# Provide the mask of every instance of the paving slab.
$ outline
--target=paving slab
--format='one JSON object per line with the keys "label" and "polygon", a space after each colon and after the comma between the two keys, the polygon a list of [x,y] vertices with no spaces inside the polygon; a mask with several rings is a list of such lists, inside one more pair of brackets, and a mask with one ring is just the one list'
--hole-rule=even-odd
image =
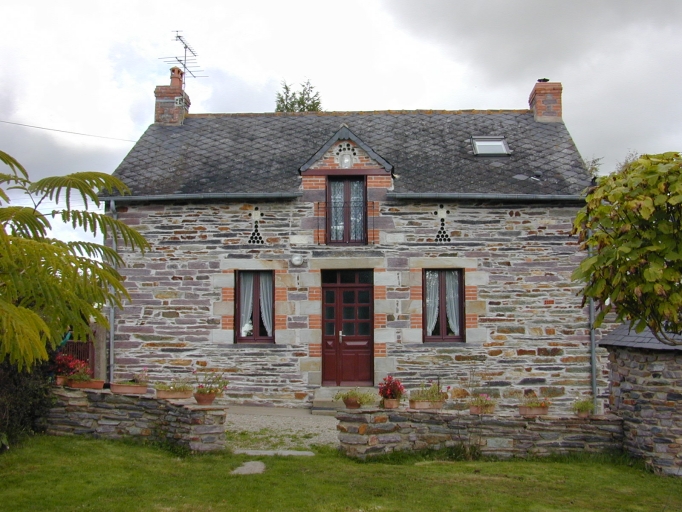
{"label": "paving slab", "polygon": [[253,456],[313,456],[316,454],[312,451],[294,450],[260,450],[240,449],[233,450],[233,454],[243,454]]}
{"label": "paving slab", "polygon": [[263,473],[266,467],[264,463],[259,461],[250,461],[245,463],[241,466],[232,471],[231,474],[235,475],[258,474]]}

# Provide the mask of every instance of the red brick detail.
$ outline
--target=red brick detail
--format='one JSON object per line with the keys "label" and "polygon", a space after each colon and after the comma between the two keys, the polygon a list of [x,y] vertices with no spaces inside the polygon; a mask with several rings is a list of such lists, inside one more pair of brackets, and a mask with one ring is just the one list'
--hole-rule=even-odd
{"label": "red brick detail", "polygon": [[287,327],[287,315],[275,315],[275,330],[285,330]]}
{"label": "red brick detail", "polygon": [[555,328],[545,328],[545,334],[548,335],[555,335],[556,333],[556,332]]}
{"label": "red brick detail", "polygon": [[223,301],[234,301],[235,295],[235,293],[234,288],[222,288],[221,295],[222,302]]}
{"label": "red brick detail", "polygon": [[320,344],[309,344],[309,357],[321,357],[322,355],[322,345]]}
{"label": "red brick detail", "polygon": [[379,236],[380,231],[375,229],[369,229],[368,232],[368,243],[372,244],[376,244],[379,243],[380,235]]}
{"label": "red brick detail", "polygon": [[374,286],[374,300],[377,300],[386,299],[387,287],[385,286]]}
{"label": "red brick detail", "polygon": [[392,185],[392,180],[391,176],[368,176],[367,181],[367,188],[390,188]]}
{"label": "red brick detail", "polygon": [[562,84],[558,82],[539,82],[535,84],[529,98],[529,105],[534,114],[535,118],[541,117],[546,119],[549,118],[552,120],[561,121],[562,115]]}
{"label": "red brick detail", "polygon": [[375,313],[374,316],[374,327],[377,328],[385,328],[387,324],[387,315],[385,314],[379,313]]}
{"label": "red brick detail", "polygon": [[326,234],[325,230],[321,229],[319,230],[314,230],[314,243],[317,244],[325,244],[326,242]]}
{"label": "red brick detail", "polygon": [[379,217],[380,215],[380,203],[376,201],[368,201],[367,206],[368,217]]}
{"label": "red brick detail", "polygon": [[423,291],[422,286],[414,286],[410,287],[410,299],[413,300],[422,300],[423,298]]}
{"label": "red brick detail", "polygon": [[309,329],[321,329],[322,327],[322,315],[316,314],[311,314],[308,321],[309,325]]}
{"label": "red brick detail", "polygon": [[465,300],[477,300],[478,298],[478,293],[477,286],[465,286]]}
{"label": "red brick detail", "polygon": [[321,301],[322,299],[322,288],[320,287],[310,287],[308,290],[308,300],[311,301]]}
{"label": "red brick detail", "polygon": [[302,186],[304,190],[326,190],[326,178],[322,176],[302,176]]}
{"label": "red brick detail", "polygon": [[387,353],[386,344],[384,343],[375,343],[374,346],[374,356],[377,357],[386,357]]}
{"label": "red brick detail", "polygon": [[410,317],[410,327],[413,328],[422,328],[423,326],[423,315],[421,314],[417,314],[413,313]]}
{"label": "red brick detail", "polygon": [[287,290],[286,288],[282,287],[276,287],[275,290],[275,302],[284,302],[288,301]]}
{"label": "red brick detail", "polygon": [[545,301],[544,299],[544,304],[547,305],[551,305],[555,304],[555,303],[554,299],[546,299]]}
{"label": "red brick detail", "polygon": [[479,315],[470,314],[466,314],[465,317],[465,327],[468,328],[477,328],[478,326]]}
{"label": "red brick detail", "polygon": [[477,268],[465,268],[465,272],[476,272],[477,270]]}
{"label": "red brick detail", "polygon": [[221,317],[221,328],[224,330],[230,330],[234,329],[234,316],[232,315],[226,315]]}
{"label": "red brick detail", "polygon": [[319,217],[324,218],[326,214],[326,203],[324,202],[318,202],[314,203],[314,217]]}

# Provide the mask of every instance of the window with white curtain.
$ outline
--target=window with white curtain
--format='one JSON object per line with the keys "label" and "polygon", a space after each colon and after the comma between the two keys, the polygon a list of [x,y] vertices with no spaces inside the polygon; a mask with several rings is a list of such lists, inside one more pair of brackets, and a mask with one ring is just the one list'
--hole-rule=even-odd
{"label": "window with white curtain", "polygon": [[350,244],[357,245],[366,243],[366,199],[364,178],[330,178],[328,182],[327,202],[328,206],[327,219],[327,239],[329,244]]}
{"label": "window with white curtain", "polygon": [[424,307],[423,311],[424,325],[424,341],[464,341],[464,294],[463,274],[461,270],[429,270],[424,270]]}
{"label": "window with white curtain", "polygon": [[236,342],[274,343],[274,284],[273,271],[239,271],[237,275],[236,298],[237,307],[235,320]]}

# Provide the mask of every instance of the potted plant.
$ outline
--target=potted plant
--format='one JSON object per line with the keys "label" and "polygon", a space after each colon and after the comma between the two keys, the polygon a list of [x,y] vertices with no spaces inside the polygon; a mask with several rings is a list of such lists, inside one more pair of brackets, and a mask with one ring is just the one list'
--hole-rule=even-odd
{"label": "potted plant", "polygon": [[98,389],[103,389],[104,384],[104,380],[94,380],[92,377],[92,372],[87,362],[81,360],[77,360],[72,364],[73,372],[68,376],[67,385],[69,387],[75,388]]}
{"label": "potted plant", "polygon": [[405,389],[400,380],[394,378],[390,375],[384,377],[379,386],[379,394],[382,398],[382,406],[387,409],[391,409],[398,408],[400,403],[401,397],[405,393]]}
{"label": "potted plant", "polygon": [[133,379],[116,383],[110,383],[110,389],[112,393],[121,394],[145,394],[147,391],[149,379],[147,368],[144,368],[142,372],[133,375]]}
{"label": "potted plant", "polygon": [[370,404],[375,401],[375,395],[367,391],[362,391],[358,388],[345,391],[339,391],[334,397],[334,401],[342,400],[346,408],[351,409],[359,409],[361,406]]}
{"label": "potted plant", "polygon": [[162,399],[188,399],[192,397],[193,391],[193,386],[186,377],[175,379],[169,383],[160,382],[156,382],[154,386],[157,398]]}
{"label": "potted plant", "polygon": [[494,410],[496,404],[496,400],[486,394],[478,394],[469,398],[468,402],[470,414],[491,414]]}
{"label": "potted plant", "polygon": [[197,383],[193,395],[198,404],[203,405],[208,405],[212,404],[216,397],[222,394],[222,392],[226,389],[229,382],[224,377],[224,373],[214,371],[206,372],[200,380],[199,375],[195,369],[194,373]]}
{"label": "potted plant", "polygon": [[424,383],[421,384],[419,389],[410,391],[409,404],[410,408],[415,409],[441,409],[443,406],[445,401],[448,397],[447,391],[451,388],[448,386],[445,391],[441,390],[440,383],[434,382],[427,387]]}
{"label": "potted plant", "polygon": [[532,416],[545,415],[548,413],[548,409],[551,403],[546,397],[538,397],[534,392],[524,396],[522,403],[519,406],[519,413],[523,416]]}
{"label": "potted plant", "polygon": [[62,386],[67,383],[68,378],[74,371],[76,365],[79,360],[70,354],[60,353],[56,355],[54,363],[55,377],[55,385]]}
{"label": "potted plant", "polygon": [[594,404],[592,398],[583,398],[575,401],[571,406],[571,408],[575,413],[578,417],[585,418],[591,415],[594,411]]}

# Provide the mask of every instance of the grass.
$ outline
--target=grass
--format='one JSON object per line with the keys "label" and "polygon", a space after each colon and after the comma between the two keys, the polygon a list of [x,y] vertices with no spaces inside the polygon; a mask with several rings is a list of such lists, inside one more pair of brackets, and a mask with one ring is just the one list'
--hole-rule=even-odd
{"label": "grass", "polygon": [[243,449],[268,449],[272,450],[281,449],[307,450],[308,441],[314,437],[314,434],[302,432],[282,432],[275,429],[263,428],[263,429],[252,431],[226,431],[226,438],[227,446],[236,447]]}
{"label": "grass", "polygon": [[36,436],[0,456],[0,511],[61,511],[84,510],[109,511],[220,511],[224,510],[275,511],[453,511],[671,511],[682,510],[682,480],[653,475],[625,458],[586,455],[527,461],[442,461],[431,455],[400,455],[377,462],[359,462],[345,458],[331,448],[316,448],[317,456],[304,458],[262,457],[267,469],[260,475],[229,475],[244,462],[257,458],[226,453],[182,456],[158,447],[111,441]]}

